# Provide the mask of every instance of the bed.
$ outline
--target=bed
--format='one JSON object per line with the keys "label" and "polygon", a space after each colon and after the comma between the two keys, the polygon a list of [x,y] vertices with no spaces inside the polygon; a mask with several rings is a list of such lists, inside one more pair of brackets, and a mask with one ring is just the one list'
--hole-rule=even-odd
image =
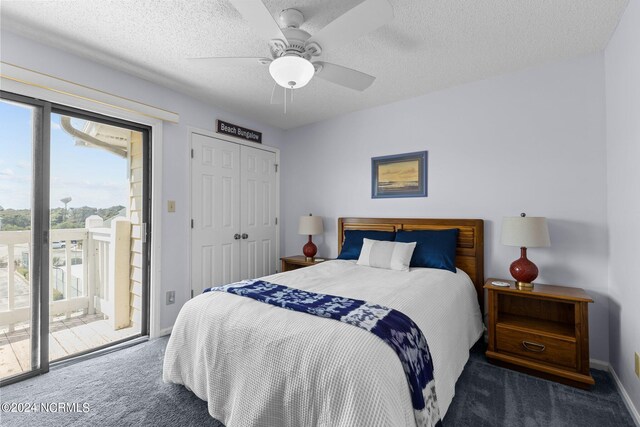
{"label": "bed", "polygon": [[[400,361],[391,348],[373,334],[345,323],[272,306],[247,298],[223,292],[211,292],[197,296],[184,305],[176,321],[165,355],[163,377],[165,381],[184,385],[200,398],[208,402],[209,414],[229,426],[413,426],[415,420],[407,383]],[[468,358],[468,350],[482,334],[483,220],[340,218],[338,224],[340,249],[347,230],[419,230],[456,228],[460,230],[456,247],[456,272],[415,267],[406,272],[359,266],[353,261],[337,260],[263,278],[270,282],[309,291],[371,301],[403,312],[417,324],[427,339],[432,356],[440,417],[444,417],[454,395],[455,384]]]}

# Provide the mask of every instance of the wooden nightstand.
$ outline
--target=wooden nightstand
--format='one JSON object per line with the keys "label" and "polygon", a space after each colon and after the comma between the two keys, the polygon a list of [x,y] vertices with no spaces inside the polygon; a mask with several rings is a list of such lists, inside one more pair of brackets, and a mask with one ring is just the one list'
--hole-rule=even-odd
{"label": "wooden nightstand", "polygon": [[[577,387],[588,389],[594,382],[589,370],[588,303],[593,302],[583,289],[540,284],[535,284],[533,290],[525,291],[516,289],[513,281],[498,279],[487,279],[484,288],[488,290],[488,327],[489,341],[486,356],[492,362],[545,378]],[[511,283],[511,287],[500,287],[490,284],[494,280]]]}
{"label": "wooden nightstand", "polygon": [[327,260],[326,258],[322,258],[322,261],[317,260],[315,261],[306,261],[306,257],[301,255],[295,255],[297,256],[281,257],[281,271],[284,272],[306,267],[318,264]]}

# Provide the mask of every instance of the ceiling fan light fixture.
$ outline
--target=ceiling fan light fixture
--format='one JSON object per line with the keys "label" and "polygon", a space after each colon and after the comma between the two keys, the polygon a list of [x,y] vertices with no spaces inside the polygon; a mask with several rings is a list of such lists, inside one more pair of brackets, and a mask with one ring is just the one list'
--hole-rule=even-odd
{"label": "ceiling fan light fixture", "polygon": [[292,89],[297,89],[305,86],[311,79],[315,73],[315,69],[311,62],[304,58],[296,56],[282,56],[272,61],[269,66],[269,72],[277,84],[285,88]]}

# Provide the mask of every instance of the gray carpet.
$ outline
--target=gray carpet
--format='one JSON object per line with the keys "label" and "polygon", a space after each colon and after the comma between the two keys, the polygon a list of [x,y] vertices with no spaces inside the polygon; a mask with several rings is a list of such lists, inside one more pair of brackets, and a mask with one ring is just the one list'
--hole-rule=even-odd
{"label": "gray carpet", "polygon": [[[69,366],[58,368],[45,375],[5,387],[0,389],[0,402],[68,402],[89,403],[88,413],[32,413],[28,414],[0,413],[0,425],[5,426],[171,426],[203,426],[222,427],[222,424],[209,417],[206,404],[182,386],[164,384],[161,379],[162,361],[167,339],[163,338]],[[610,376],[602,371],[592,371],[597,385],[590,391],[583,391],[490,365],[485,361],[480,345],[472,350],[471,357],[456,387],[456,396],[443,423],[445,427],[458,426],[546,426],[606,426],[635,427],[633,422]]]}
{"label": "gray carpet", "polygon": [[456,385],[455,397],[444,420],[444,426],[468,426],[481,427],[507,426],[530,427],[539,426],[550,427],[597,426],[636,427],[610,374],[599,370],[590,370],[597,384],[589,391],[574,388],[489,364],[484,357],[485,345],[476,344],[471,352],[470,359]]}

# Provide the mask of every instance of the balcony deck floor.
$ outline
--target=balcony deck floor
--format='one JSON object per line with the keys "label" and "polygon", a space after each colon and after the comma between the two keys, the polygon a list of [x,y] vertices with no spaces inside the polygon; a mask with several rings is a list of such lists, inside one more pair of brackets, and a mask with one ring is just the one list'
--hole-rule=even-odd
{"label": "balcony deck floor", "polygon": [[[53,361],[132,336],[139,333],[139,328],[136,326],[115,330],[110,326],[108,320],[104,320],[104,316],[100,314],[69,317],[68,319],[55,320],[50,324],[49,343],[50,360]],[[10,332],[0,330],[0,379],[15,375],[30,370],[30,328],[23,328]]]}

